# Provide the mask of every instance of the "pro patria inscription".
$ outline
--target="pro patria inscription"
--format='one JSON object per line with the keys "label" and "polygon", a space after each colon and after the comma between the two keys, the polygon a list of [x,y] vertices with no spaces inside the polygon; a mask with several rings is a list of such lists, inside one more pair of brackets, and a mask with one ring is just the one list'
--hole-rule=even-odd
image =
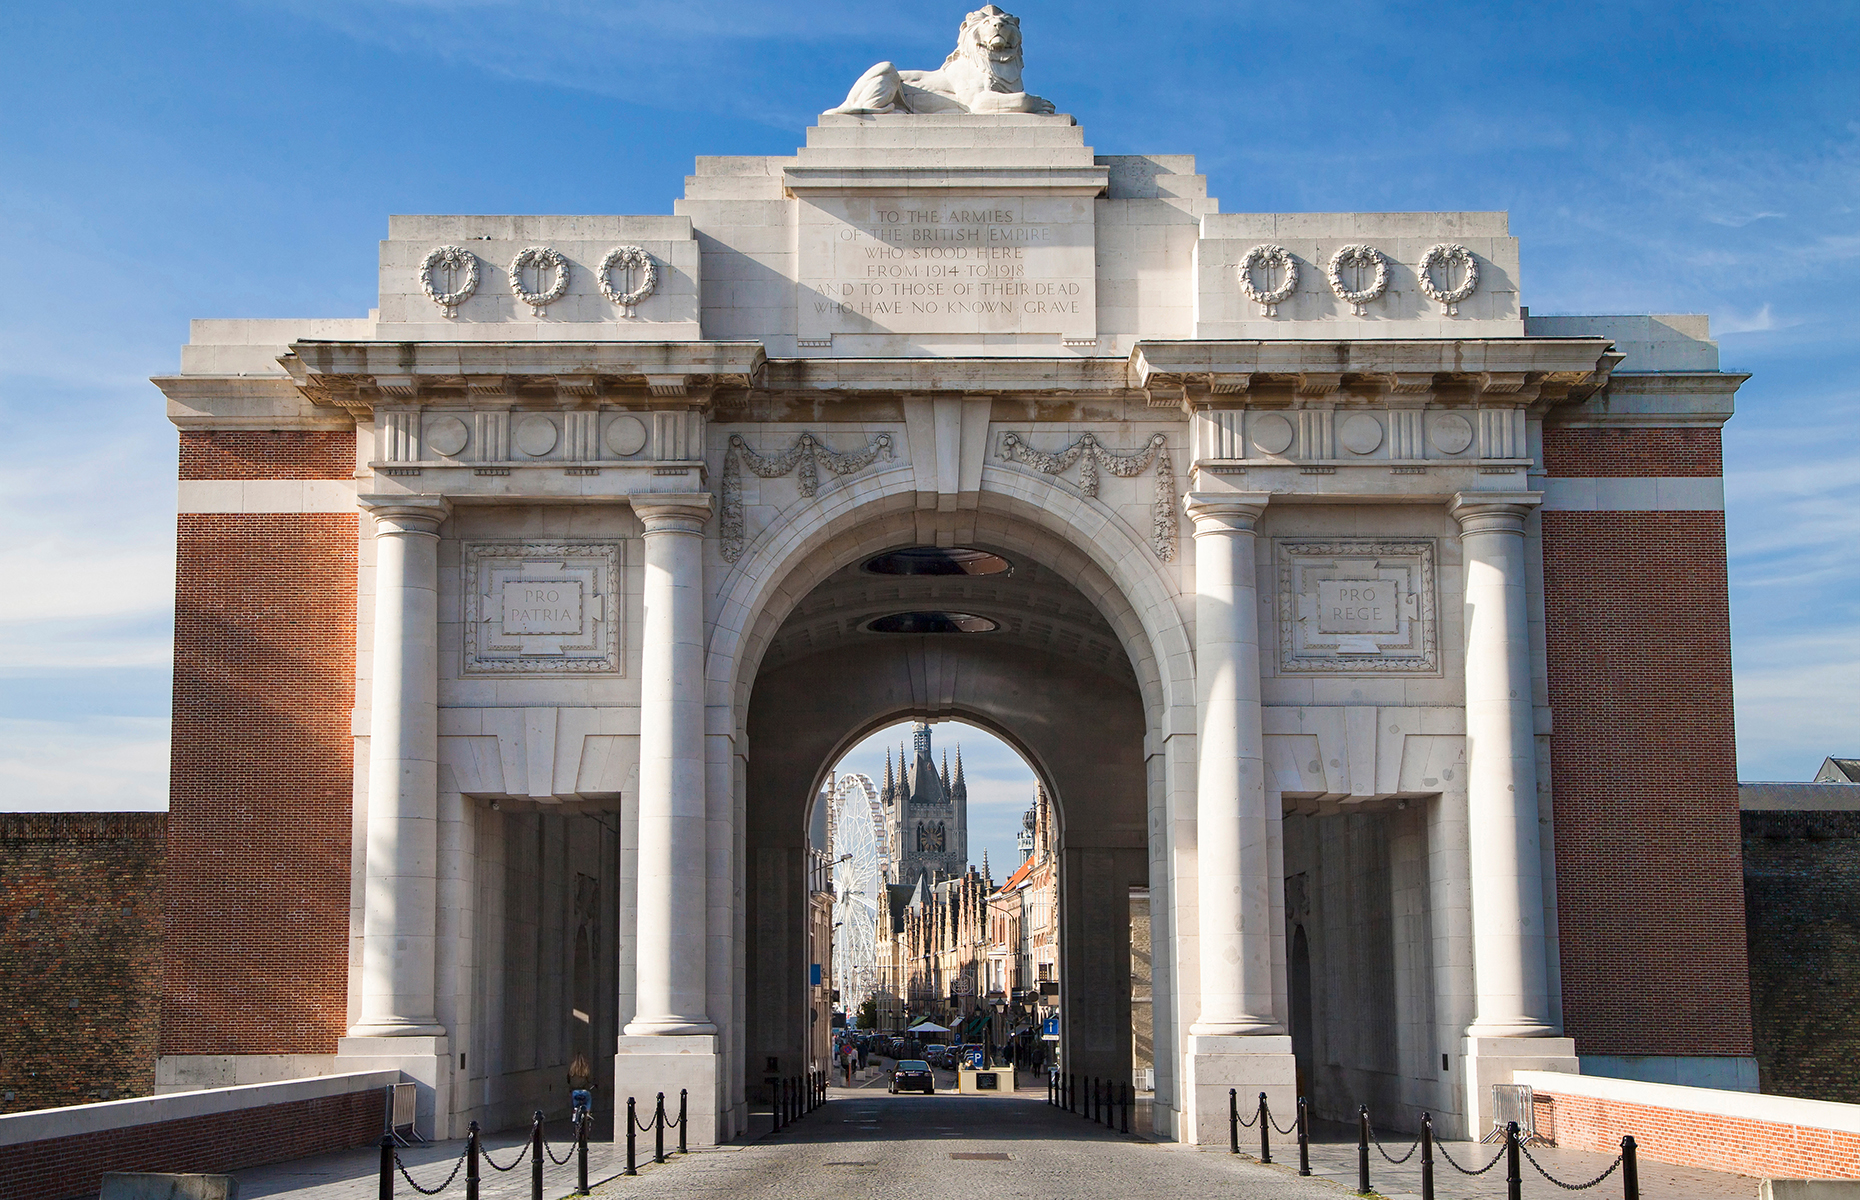
{"label": "pro patria inscription", "polygon": [[802,207],[798,333],[804,340],[842,334],[929,333],[1015,333],[1087,338],[1095,333],[1094,215],[1089,197],[988,197],[970,200],[905,195],[889,197],[832,197]]}
{"label": "pro patria inscription", "polygon": [[583,629],[584,613],[583,584],[582,580],[513,580],[504,582],[502,596],[502,630],[507,635],[559,635],[580,634]]}

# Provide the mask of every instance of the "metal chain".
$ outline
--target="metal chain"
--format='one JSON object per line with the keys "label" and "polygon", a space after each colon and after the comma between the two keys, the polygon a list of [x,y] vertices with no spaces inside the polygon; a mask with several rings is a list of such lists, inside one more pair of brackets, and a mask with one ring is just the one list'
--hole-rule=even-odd
{"label": "metal chain", "polygon": [[1274,1130],[1280,1134],[1289,1136],[1295,1133],[1298,1127],[1298,1120],[1296,1116],[1293,1117],[1292,1122],[1288,1127],[1282,1128],[1278,1127],[1276,1121],[1272,1120],[1270,1116],[1270,1110],[1268,1109],[1268,1120]]}
{"label": "metal chain", "polygon": [[481,1147],[481,1154],[485,1161],[497,1171],[506,1172],[513,1170],[523,1162],[530,1149],[530,1142],[526,1140],[523,1144],[523,1149],[508,1167],[497,1163],[486,1148]]}
{"label": "metal chain", "polygon": [[1590,1181],[1580,1184],[1571,1184],[1555,1178],[1533,1157],[1527,1147],[1521,1144],[1520,1148],[1533,1167],[1547,1180],[1562,1189],[1573,1191],[1584,1190],[1597,1186],[1609,1178],[1621,1165],[1625,1157],[1619,1154],[1614,1161],[1607,1169]]}
{"label": "metal chain", "polygon": [[1445,1147],[1445,1142],[1436,1142],[1435,1147],[1447,1163],[1460,1173],[1470,1176],[1480,1175],[1492,1169],[1505,1155],[1506,1149],[1501,1146],[1490,1162],[1475,1171],[1462,1166],[1454,1160]]}
{"label": "metal chain", "polygon": [[1248,1120],[1240,1117],[1238,1122],[1241,1127],[1250,1128],[1257,1124],[1260,1113],[1260,1110],[1256,1107],[1253,1120]]}
{"label": "metal chain", "polygon": [[1398,1159],[1391,1156],[1381,1143],[1374,1130],[1373,1125],[1369,1125],[1369,1130],[1371,1138],[1383,1158],[1393,1165],[1402,1165],[1415,1155],[1420,1145],[1420,1141],[1418,1137],[1407,1153]]}
{"label": "metal chain", "polygon": [[654,1119],[650,1118],[642,1122],[635,1115],[634,1122],[636,1129],[642,1132],[651,1131],[654,1127],[655,1123]]}
{"label": "metal chain", "polygon": [[556,1165],[566,1165],[574,1156],[576,1149],[576,1144],[571,1142],[567,1151],[562,1158],[557,1159],[549,1148],[545,1137],[544,1148],[549,1160]]}
{"label": "metal chain", "polygon": [[469,1143],[466,1149],[462,1151],[451,1172],[443,1183],[437,1187],[429,1189],[420,1186],[411,1176],[401,1161],[398,1150],[394,1151],[394,1162],[406,1182],[417,1192],[423,1195],[435,1195],[445,1190],[453,1183],[469,1152]]}

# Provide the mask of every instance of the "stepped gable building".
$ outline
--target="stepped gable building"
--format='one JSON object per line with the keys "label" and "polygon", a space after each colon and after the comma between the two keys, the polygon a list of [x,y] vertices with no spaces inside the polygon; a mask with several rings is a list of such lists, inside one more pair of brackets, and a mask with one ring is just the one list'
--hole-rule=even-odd
{"label": "stepped gable building", "polygon": [[[1098,153],[1076,121],[1024,88],[1021,28],[993,6],[968,14],[944,68],[869,71],[790,155],[699,159],[671,216],[392,216],[380,246],[377,305],[352,317],[195,321],[178,372],[157,379],[181,435],[173,755],[159,1079],[186,1082],[395,1067],[420,1083],[420,1131],[445,1137],[564,1109],[566,1065],[587,1046],[611,1095],[688,1094],[697,1145],[739,1136],[766,1081],[810,1067],[808,807],[830,766],[861,733],[891,721],[961,719],[998,732],[1037,765],[1055,813],[1062,1060],[1084,1075],[1131,1077],[1131,895],[1148,891],[1157,1132],[1194,1143],[1224,1143],[1229,1089],[1345,1119],[1363,1102],[1398,1126],[1431,1111],[1443,1137],[1489,1129],[1491,1085],[1524,1066],[1718,1080],[1753,1069],[1734,764],[1720,431],[1744,375],[1721,371],[1705,317],[1533,314],[1524,252],[1501,212],[1226,213],[1186,153]],[[963,871],[963,829],[949,780],[940,852],[900,821],[917,874]],[[942,776],[914,753],[893,810],[913,814]]]}
{"label": "stepped gable building", "polygon": [[931,728],[923,722],[912,727],[911,755],[907,759],[901,746],[899,759],[902,770],[894,777],[889,750],[887,756],[885,783],[881,792],[894,883],[915,887],[921,877],[935,883],[967,873],[967,789],[959,746],[952,777],[946,751],[941,769],[933,764]]}

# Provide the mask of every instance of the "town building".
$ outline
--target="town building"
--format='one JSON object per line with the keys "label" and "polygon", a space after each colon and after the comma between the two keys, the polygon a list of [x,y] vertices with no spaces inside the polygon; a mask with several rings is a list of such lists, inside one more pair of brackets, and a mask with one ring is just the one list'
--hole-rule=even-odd
{"label": "town building", "polygon": [[889,861],[892,865],[889,882],[914,887],[925,878],[934,883],[966,874],[969,864],[967,845],[967,788],[959,745],[952,777],[946,751],[940,770],[933,761],[932,733],[929,724],[920,722],[912,726],[911,752],[908,759],[900,746],[899,770],[894,778],[891,757],[887,750],[885,781],[881,793]]}

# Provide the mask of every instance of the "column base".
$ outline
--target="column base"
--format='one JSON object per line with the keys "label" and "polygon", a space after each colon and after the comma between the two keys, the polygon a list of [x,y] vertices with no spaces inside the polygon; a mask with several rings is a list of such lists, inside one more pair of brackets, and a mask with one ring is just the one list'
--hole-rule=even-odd
{"label": "column base", "polygon": [[[1185,1143],[1208,1146],[1226,1146],[1229,1141],[1229,1090],[1237,1091],[1241,1114],[1245,1116],[1256,1108],[1260,1092],[1266,1092],[1271,1112],[1280,1125],[1289,1124],[1296,1114],[1296,1065],[1289,1034],[1236,1037],[1189,1035],[1183,1094],[1185,1109],[1178,1138]],[[1242,1149],[1258,1144],[1258,1131],[1242,1129]]]}
{"label": "column base", "polygon": [[[1579,1074],[1580,1070],[1573,1039],[1565,1037],[1500,1037],[1468,1036],[1463,1039],[1464,1078],[1466,1082],[1465,1111],[1470,1124],[1463,1133],[1471,1139],[1480,1139],[1490,1131],[1494,1115],[1491,1085],[1511,1083],[1513,1072],[1520,1070],[1551,1071]],[[1450,1136],[1452,1131],[1442,1130],[1442,1136]]]}
{"label": "column base", "polygon": [[[726,1108],[722,1072],[724,1060],[718,1051],[718,1037],[711,1035],[662,1036],[622,1036],[618,1038],[614,1075],[614,1100],[617,1122],[624,1122],[627,1097],[637,1100],[639,1120],[649,1121],[659,1092],[665,1093],[668,1118],[676,1119],[680,1089],[688,1091],[689,1146],[714,1146],[736,1134]],[[676,1142],[676,1130],[668,1130],[668,1145]]]}
{"label": "column base", "polygon": [[452,1127],[451,1083],[454,1069],[447,1035],[382,1037],[352,1036],[339,1038],[333,1069],[336,1073],[397,1069],[418,1086],[415,1128],[419,1135],[434,1141],[463,1135]]}

